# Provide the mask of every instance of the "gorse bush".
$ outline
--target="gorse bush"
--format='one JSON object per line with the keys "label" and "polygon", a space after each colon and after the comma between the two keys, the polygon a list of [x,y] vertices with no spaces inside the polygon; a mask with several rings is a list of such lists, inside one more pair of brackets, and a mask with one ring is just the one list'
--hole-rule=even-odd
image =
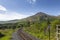
{"label": "gorse bush", "polygon": [[[30,27],[24,27],[24,31],[25,31],[34,36],[40,39],[45,40],[49,40],[49,29],[48,28],[49,24],[48,26],[47,21],[42,21],[42,23],[36,22],[35,23],[30,25]],[[58,19],[55,20],[50,22],[50,39],[52,40],[56,40],[56,25],[60,25],[60,20]]]}

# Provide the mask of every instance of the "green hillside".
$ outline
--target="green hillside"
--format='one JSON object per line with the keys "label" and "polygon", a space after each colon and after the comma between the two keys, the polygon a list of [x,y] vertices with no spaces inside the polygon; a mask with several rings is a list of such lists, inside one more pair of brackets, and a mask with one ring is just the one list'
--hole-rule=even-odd
{"label": "green hillside", "polygon": [[52,40],[56,40],[56,25],[60,25],[60,16],[52,16],[42,12],[40,12],[36,13],[36,14],[26,18],[22,19],[15,20],[9,21],[3,21],[5,22],[1,21],[0,24],[0,29],[13,29],[13,30],[17,28],[21,28],[21,30],[23,26],[23,30],[28,33],[42,40],[49,40],[49,27],[47,26],[50,26],[50,39]]}
{"label": "green hillside", "polygon": [[[48,27],[50,24],[50,39],[52,40],[56,40],[56,25],[58,25],[59,24],[60,26],[60,17],[54,16],[49,15],[42,12],[40,12],[36,14],[27,18],[23,19],[24,20],[19,23],[20,25],[24,25],[23,26],[24,31],[25,31],[30,34],[40,39],[45,40],[49,40],[49,27]],[[22,23],[23,24],[21,24],[21,23]]]}

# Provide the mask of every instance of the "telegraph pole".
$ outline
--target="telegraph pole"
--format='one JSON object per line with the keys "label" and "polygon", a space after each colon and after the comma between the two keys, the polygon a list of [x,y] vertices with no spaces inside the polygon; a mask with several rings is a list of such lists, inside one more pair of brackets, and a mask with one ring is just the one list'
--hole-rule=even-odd
{"label": "telegraph pole", "polygon": [[48,16],[44,16],[46,17],[46,19],[48,26],[49,38],[49,40],[50,40],[50,21]]}
{"label": "telegraph pole", "polygon": [[49,36],[49,40],[50,40],[50,22],[48,17],[47,22],[48,26]]}

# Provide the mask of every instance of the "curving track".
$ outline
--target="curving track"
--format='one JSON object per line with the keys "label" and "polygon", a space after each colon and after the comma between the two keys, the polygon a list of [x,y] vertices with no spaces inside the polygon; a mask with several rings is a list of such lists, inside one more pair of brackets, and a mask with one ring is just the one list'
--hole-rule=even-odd
{"label": "curving track", "polygon": [[40,40],[32,36],[20,29],[17,31],[18,32],[13,33],[12,38],[11,40]]}

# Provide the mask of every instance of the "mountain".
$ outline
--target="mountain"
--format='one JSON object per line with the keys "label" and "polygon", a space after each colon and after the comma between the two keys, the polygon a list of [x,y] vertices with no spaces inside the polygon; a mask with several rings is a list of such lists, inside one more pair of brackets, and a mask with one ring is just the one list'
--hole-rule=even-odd
{"label": "mountain", "polygon": [[[52,15],[48,15],[49,14],[43,13],[43,12],[38,12],[38,13],[36,13],[35,15],[28,17],[27,18],[23,19],[24,21],[29,21],[30,22],[30,24],[29,23],[27,23],[28,26],[27,27],[24,27],[24,31],[27,32],[30,34],[42,40],[49,40],[49,37],[50,37],[50,40],[55,40],[56,39],[56,25],[60,25],[60,20],[59,20],[60,19],[60,16],[52,16]],[[49,29],[51,30],[49,31]],[[49,32],[51,33],[49,34]],[[49,21],[48,21],[49,20]],[[24,22],[23,22],[24,23]],[[26,26],[26,25],[25,26]],[[50,35],[50,36],[49,36]]]}
{"label": "mountain", "polygon": [[0,21],[0,24],[9,23],[13,23],[25,21],[33,21],[44,20],[44,19],[47,20],[48,18],[52,20],[55,19],[60,18],[60,16],[52,16],[47,14],[43,12],[40,12],[36,13],[36,14],[23,19],[12,20],[8,21]]}
{"label": "mountain", "polygon": [[[60,20],[57,19],[60,19],[60,16],[52,16],[52,15],[48,15],[49,14],[43,13],[43,12],[38,12],[38,13],[36,13],[36,14],[23,19],[11,20],[10,21],[0,21],[0,24],[3,24],[3,27],[1,26],[3,28],[4,27],[4,28],[9,28],[9,29],[12,28],[12,29],[15,29],[15,28],[20,28],[20,27],[23,27],[23,30],[28,33],[40,39],[42,39],[42,40],[50,40],[48,39],[49,38],[49,28],[50,28],[50,34],[52,34],[50,35],[51,40],[55,40],[56,36],[55,36],[56,34],[55,34],[56,33],[56,24],[60,24]],[[48,20],[50,21],[50,26],[47,24]],[[12,26],[10,25],[11,23],[16,23],[16,24],[12,24]],[[8,24],[4,24],[4,23],[10,23],[9,25]],[[20,24],[20,23],[22,23]],[[17,25],[17,24],[19,24]],[[4,25],[6,25],[4,26]],[[18,22],[18,23],[17,22]],[[8,25],[8,26],[7,26]]]}
{"label": "mountain", "polygon": [[18,18],[17,20],[13,20],[7,21],[0,21],[0,24],[11,23],[16,23],[20,21]]}
{"label": "mountain", "polygon": [[56,17],[60,19],[60,15],[59,15]]}
{"label": "mountain", "polygon": [[40,12],[36,13],[36,14],[26,18],[25,18],[20,21],[34,21],[43,20],[47,20],[49,18],[51,20],[58,18],[56,16],[52,16],[42,12]]}

